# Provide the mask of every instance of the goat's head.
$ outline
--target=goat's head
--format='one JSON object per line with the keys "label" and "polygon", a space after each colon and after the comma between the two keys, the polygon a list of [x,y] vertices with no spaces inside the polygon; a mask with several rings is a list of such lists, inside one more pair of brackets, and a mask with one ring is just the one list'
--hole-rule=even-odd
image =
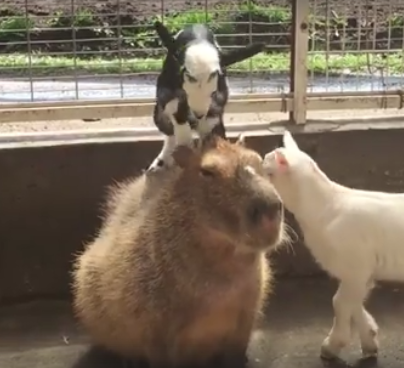
{"label": "goat's head", "polygon": [[303,195],[306,188],[311,188],[317,179],[323,180],[325,177],[318,167],[316,163],[310,156],[300,149],[290,132],[285,131],[283,138],[283,146],[275,149],[264,156],[263,166],[265,171],[284,202],[287,208],[293,207],[299,199],[300,194]]}
{"label": "goat's head", "polygon": [[209,29],[206,25],[200,24],[189,25],[180,31],[173,37],[168,30],[161,22],[157,21],[154,25],[160,39],[169,52],[168,56],[176,63],[183,79],[183,88],[187,95],[190,106],[197,106],[206,112],[209,108],[211,95],[217,90],[218,80],[218,76],[222,72],[220,54],[220,49],[215,40],[214,34]]}
{"label": "goat's head", "polygon": [[219,74],[221,73],[220,58],[219,51],[214,45],[207,41],[196,40],[187,45],[184,51],[182,72],[183,80],[183,88],[187,96],[188,102],[190,106],[200,106],[201,112],[208,111],[211,101],[212,94],[217,90]]}
{"label": "goat's head", "polygon": [[[215,39],[215,38],[212,32],[209,38],[211,38],[210,42],[214,43],[218,50],[219,50],[221,67],[223,69],[236,63],[240,62],[249,58],[265,50],[265,44],[261,42],[259,43],[254,43],[234,50],[226,51],[221,50]],[[176,39],[182,31],[178,32],[174,38],[165,25],[158,20],[155,24],[155,28],[158,35],[163,45],[168,51],[173,58],[179,62],[181,58],[181,52],[176,44]]]}
{"label": "goat's head", "polygon": [[[186,27],[180,31],[173,37],[167,28],[159,21],[155,22],[156,31],[164,47],[166,47],[169,53],[169,57],[178,64],[178,70],[182,70],[183,82],[183,88],[187,94],[190,106],[198,106],[205,113],[209,107],[211,95],[217,90],[217,81],[219,74],[223,72],[227,67],[233,64],[249,58],[264,50],[266,44],[260,43],[256,43],[226,52],[222,51],[217,43],[214,34],[204,24],[194,24]],[[201,113],[198,110],[193,112]]]}
{"label": "goat's head", "polygon": [[264,251],[278,244],[282,239],[284,234],[283,219],[283,206],[271,183],[265,177],[262,165],[262,157],[256,152],[246,147],[242,137],[235,143],[231,143],[218,137],[213,136],[204,142],[202,148],[197,151],[185,146],[179,146],[173,155],[176,162],[182,169],[178,187],[182,194],[192,199],[200,214],[208,221],[210,227],[228,236],[234,244],[240,244],[244,250],[253,251]]}

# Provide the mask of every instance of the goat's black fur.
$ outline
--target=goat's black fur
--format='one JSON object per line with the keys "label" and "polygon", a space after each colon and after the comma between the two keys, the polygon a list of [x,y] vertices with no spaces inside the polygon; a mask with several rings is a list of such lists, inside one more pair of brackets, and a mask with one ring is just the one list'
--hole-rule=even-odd
{"label": "goat's black fur", "polygon": [[[243,48],[226,52],[220,50],[221,62],[221,67],[226,68],[234,64],[249,58],[261,52],[265,49],[265,43],[254,43]],[[155,24],[155,28],[160,39],[164,47],[173,55],[177,55],[178,51],[175,40],[171,34],[165,26],[161,22],[157,21]]]}
{"label": "goat's black fur", "polygon": [[[166,110],[167,104],[177,99],[178,105],[173,115],[178,125],[189,124],[192,130],[198,131],[200,119],[208,119],[217,120],[210,131],[207,133],[199,134],[201,139],[205,139],[207,136],[216,135],[226,138],[226,131],[223,119],[224,111],[228,101],[229,95],[229,91],[227,83],[226,67],[230,65],[248,58],[262,51],[265,45],[261,44],[254,44],[247,47],[226,53],[223,53],[216,41],[214,33],[206,26],[201,24],[196,24],[187,26],[174,37],[170,33],[166,27],[160,22],[155,22],[155,28],[163,44],[167,49],[167,54],[165,58],[161,72],[157,78],[156,101],[153,117],[156,126],[166,137],[171,137],[175,134],[173,124],[168,115]],[[205,116],[197,116],[188,103],[186,94],[182,87],[184,82],[184,71],[183,67],[186,48],[191,44],[200,40],[207,41],[215,47],[218,51],[220,58],[221,71],[218,76],[217,87],[216,91],[212,94],[210,106]],[[164,165],[163,159],[156,163],[160,166]]]}
{"label": "goat's black fur", "polygon": [[[159,35],[166,32],[164,45],[168,45],[168,52],[163,64],[162,70],[157,79],[156,97],[157,101],[154,111],[154,120],[157,127],[164,135],[174,135],[173,127],[170,121],[163,111],[167,103],[176,98],[180,100],[178,111],[174,116],[178,124],[184,124],[188,122],[191,126],[193,130],[197,129],[198,119],[189,108],[187,102],[186,95],[182,89],[183,79],[183,71],[181,70],[184,60],[185,49],[189,43],[202,39],[206,40],[215,45],[215,39],[214,35],[207,27],[198,24],[185,27],[175,40],[169,33],[167,29],[159,23],[163,27],[156,25]],[[206,117],[222,117],[229,95],[226,78],[226,70],[222,68],[222,74],[219,75],[217,92],[212,97],[212,103]],[[220,131],[225,139],[224,127]],[[167,34],[170,36],[170,41],[166,38]]]}

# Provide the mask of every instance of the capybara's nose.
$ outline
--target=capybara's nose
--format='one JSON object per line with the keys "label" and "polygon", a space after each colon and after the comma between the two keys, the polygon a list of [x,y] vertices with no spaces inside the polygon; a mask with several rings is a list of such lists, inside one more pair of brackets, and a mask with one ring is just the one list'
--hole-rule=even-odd
{"label": "capybara's nose", "polygon": [[264,216],[267,220],[274,221],[278,220],[281,216],[283,210],[283,206],[281,201],[275,200],[270,201],[262,199],[254,199],[250,205],[248,209],[248,216],[250,220],[253,224],[260,224]]}

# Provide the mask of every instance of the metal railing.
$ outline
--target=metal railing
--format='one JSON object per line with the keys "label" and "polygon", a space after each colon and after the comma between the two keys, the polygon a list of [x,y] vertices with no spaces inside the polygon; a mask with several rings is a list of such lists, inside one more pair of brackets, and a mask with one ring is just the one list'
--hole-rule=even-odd
{"label": "metal railing", "polygon": [[308,105],[306,109],[356,109],[379,108],[402,108],[404,103],[404,3],[399,0],[362,0],[358,1],[342,0],[337,1],[312,0],[301,2],[309,5],[303,10],[309,13],[309,30],[308,34],[309,48],[305,58],[308,71],[307,92]]}
{"label": "metal railing", "polygon": [[344,0],[276,0],[240,0],[236,1],[208,0],[202,2],[179,0],[155,0],[128,2],[117,0],[98,2],[91,0],[4,0],[0,13],[0,122],[47,120],[63,120],[149,116],[153,106],[155,76],[159,69],[164,52],[152,28],[154,19],[162,19],[174,33],[187,23],[207,22],[214,30],[223,48],[231,48],[257,41],[264,41],[267,45],[267,51],[230,69],[231,98],[228,112],[263,112],[276,111],[291,112],[291,118],[297,123],[305,123],[307,109],[398,107],[403,106],[404,34],[404,3],[400,0],[359,0],[355,2]]}

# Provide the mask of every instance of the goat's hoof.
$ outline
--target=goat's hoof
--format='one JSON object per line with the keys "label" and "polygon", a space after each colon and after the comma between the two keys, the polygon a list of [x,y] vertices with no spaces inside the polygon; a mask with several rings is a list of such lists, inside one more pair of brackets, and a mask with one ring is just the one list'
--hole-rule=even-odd
{"label": "goat's hoof", "polygon": [[153,162],[148,168],[146,171],[146,173],[150,173],[159,171],[164,169],[168,167],[169,165],[170,167],[169,162],[163,160],[159,158],[158,158],[153,161]]}
{"label": "goat's hoof", "polygon": [[378,332],[378,328],[375,322],[373,322],[374,326],[371,328],[369,330],[365,335],[361,336],[361,344],[362,354],[363,358],[373,358],[377,357],[379,349]]}
{"label": "goat's hoof", "polygon": [[379,347],[377,342],[374,342],[372,346],[371,345],[367,345],[367,346],[362,345],[362,356],[364,359],[373,358],[377,358],[378,354]]}
{"label": "goat's hoof", "polygon": [[328,360],[332,360],[339,359],[339,356],[342,349],[345,345],[343,342],[338,342],[330,341],[330,337],[327,337],[322,344],[321,347],[320,355],[322,359]]}
{"label": "goat's hoof", "polygon": [[378,350],[368,351],[362,350],[362,358],[367,360],[368,359],[377,359],[378,355]]}

